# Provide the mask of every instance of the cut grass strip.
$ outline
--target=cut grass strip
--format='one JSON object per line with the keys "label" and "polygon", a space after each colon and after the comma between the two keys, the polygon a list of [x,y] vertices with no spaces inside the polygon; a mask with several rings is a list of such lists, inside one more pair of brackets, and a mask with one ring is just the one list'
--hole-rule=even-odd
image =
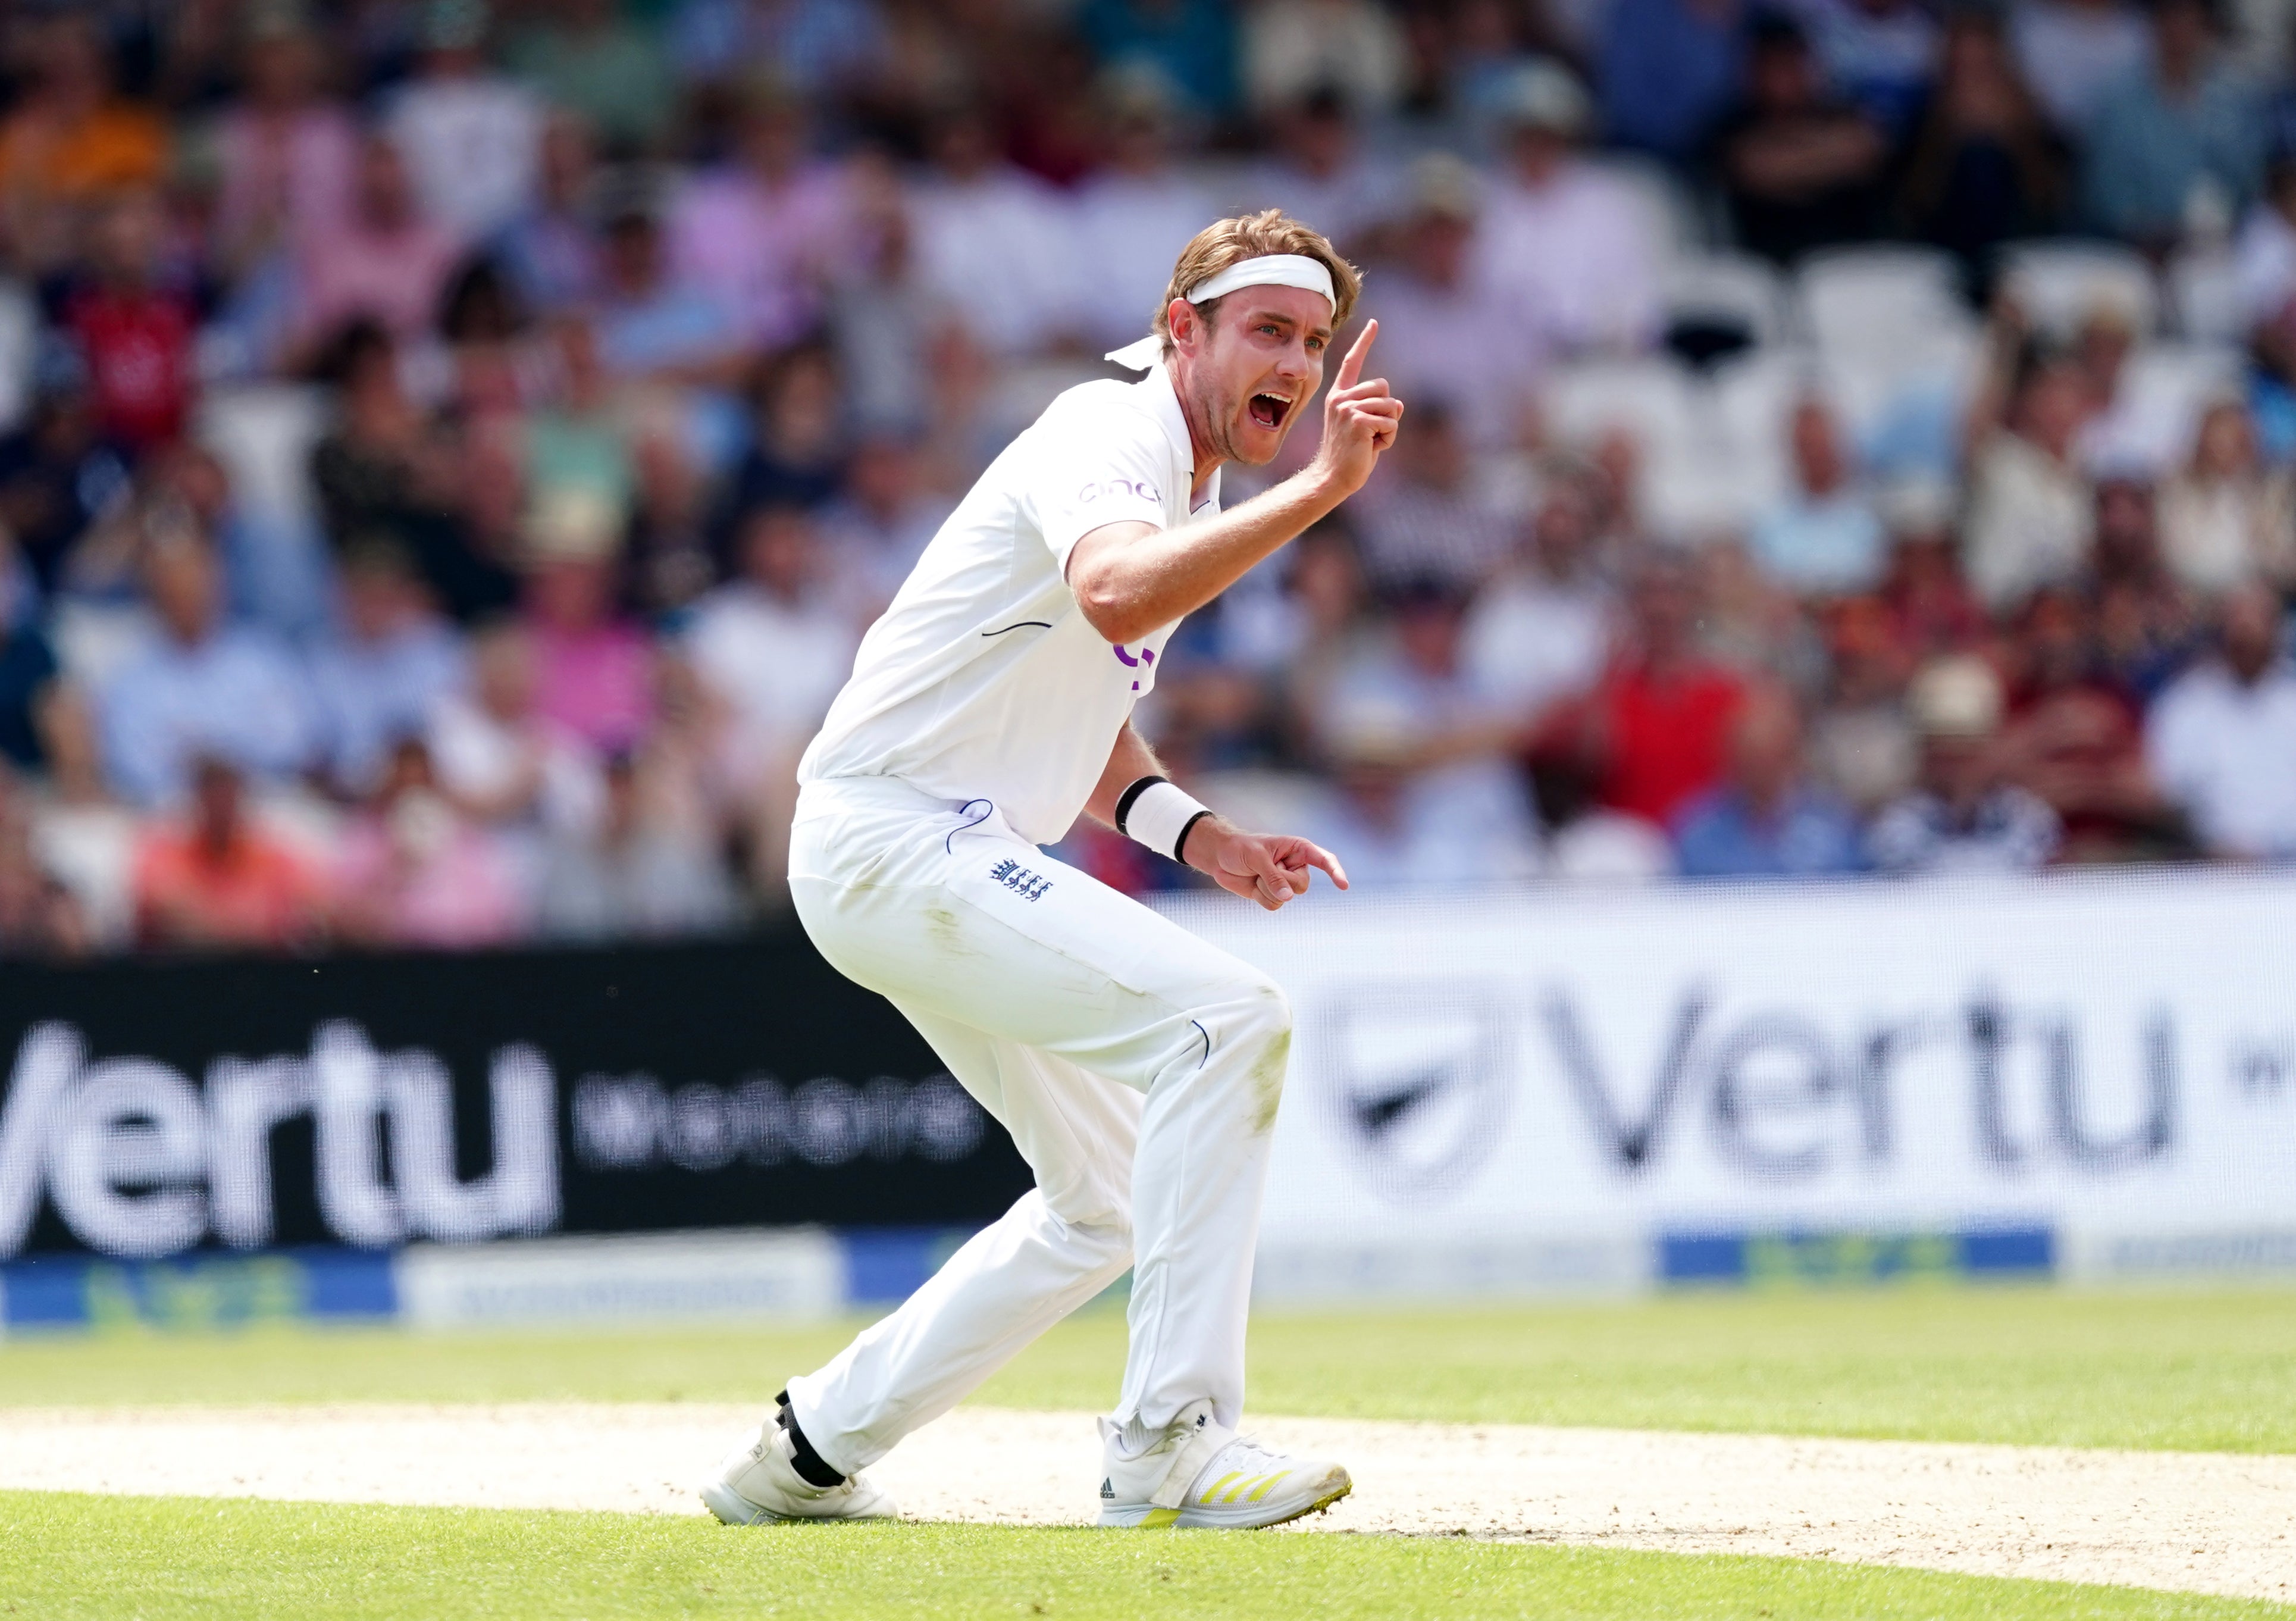
{"label": "cut grass strip", "polygon": [[581,1617],[585,1621],[758,1616],[912,1621],[1011,1616],[1128,1621],[1249,1617],[1610,1618],[1890,1617],[2021,1621],[2288,1621],[2296,1609],[2254,1601],[1802,1561],[1394,1537],[1086,1531],[909,1525],[727,1530],[703,1520],[619,1516],[0,1493],[0,1611],[64,1621],[137,1621],[276,1616],[308,1621],[441,1621],[453,1617]]}
{"label": "cut grass strip", "polygon": [[[2296,1452],[2296,1292],[2088,1293],[2019,1288],[1674,1296],[1626,1304],[1255,1318],[1250,1406],[1258,1412],[2211,1451]],[[791,1329],[676,1329],[618,1333],[419,1336],[391,1330],[258,1330],[242,1335],[18,1341],[0,1345],[0,1405],[335,1401],[698,1400],[765,1403],[791,1374],[819,1365],[850,1335],[851,1324]],[[1065,1322],[983,1388],[979,1399],[1006,1406],[1094,1409],[1113,1401],[1123,1354],[1123,1319],[1103,1309]]]}

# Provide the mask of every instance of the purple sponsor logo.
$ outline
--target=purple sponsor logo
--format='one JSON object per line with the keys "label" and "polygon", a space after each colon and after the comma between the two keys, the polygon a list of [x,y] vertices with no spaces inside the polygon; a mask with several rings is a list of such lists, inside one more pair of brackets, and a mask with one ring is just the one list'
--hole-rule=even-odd
{"label": "purple sponsor logo", "polygon": [[[1130,654],[1121,644],[1111,645],[1111,649],[1117,658],[1128,668],[1138,668],[1144,666],[1152,666],[1156,656],[1153,650],[1144,646],[1137,657]],[[1140,682],[1136,679],[1132,684],[1132,691],[1140,691]]]}

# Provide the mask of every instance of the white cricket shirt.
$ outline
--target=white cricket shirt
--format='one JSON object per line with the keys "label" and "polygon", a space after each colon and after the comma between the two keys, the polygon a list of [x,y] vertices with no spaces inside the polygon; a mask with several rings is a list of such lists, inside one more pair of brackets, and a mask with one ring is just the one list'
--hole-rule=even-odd
{"label": "white cricket shirt", "polygon": [[1110,523],[1137,521],[1172,530],[1218,512],[1218,473],[1192,509],[1193,454],[1184,416],[1167,369],[1160,365],[1136,383],[1099,380],[1065,391],[998,457],[936,534],[890,605],[862,640],[853,671],[799,768],[802,784],[844,778],[893,777],[937,799],[991,801],[1020,835],[1040,844],[1062,838],[1083,809],[1135,704],[1151,689],[1170,624],[1136,643],[1111,646],[1085,618],[1063,577],[1071,547],[1084,535]]}

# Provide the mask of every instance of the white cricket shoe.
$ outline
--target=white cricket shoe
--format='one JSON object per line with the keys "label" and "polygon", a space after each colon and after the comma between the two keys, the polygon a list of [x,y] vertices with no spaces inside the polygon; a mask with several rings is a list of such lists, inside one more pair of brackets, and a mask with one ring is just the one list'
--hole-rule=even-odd
{"label": "white cricket shoe", "polygon": [[717,1477],[701,1485],[699,1494],[717,1519],[729,1526],[800,1520],[853,1520],[898,1518],[898,1510],[890,1497],[859,1473],[829,1486],[816,1485],[797,1472],[795,1442],[785,1419],[785,1405],[765,1420],[753,1442],[726,1457]]}
{"label": "white cricket shoe", "polygon": [[1103,1419],[1104,1470],[1098,1524],[1103,1527],[1250,1529],[1275,1526],[1327,1509],[1353,1490],[1347,1469],[1334,1462],[1291,1458],[1211,1422],[1208,1402],[1185,1409],[1158,1444],[1136,1459],[1123,1459],[1116,1453],[1114,1425]]}

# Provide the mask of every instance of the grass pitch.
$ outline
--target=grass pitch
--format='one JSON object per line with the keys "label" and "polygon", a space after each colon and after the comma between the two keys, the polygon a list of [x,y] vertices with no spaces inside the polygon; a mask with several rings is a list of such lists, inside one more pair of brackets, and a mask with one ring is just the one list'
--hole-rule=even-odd
{"label": "grass pitch", "polygon": [[1119,1621],[1276,1617],[1616,1618],[1891,1617],[1997,1621],[2228,1621],[2296,1616],[2285,1606],[2124,1589],[1998,1580],[1815,1562],[1390,1537],[1122,1534],[965,1526],[831,1526],[730,1531],[704,1521],[618,1516],[0,1493],[0,1612],[77,1621],[275,1616],[314,1621],[431,1621],[435,1617],[582,1617],[588,1621],[769,1616],[912,1621],[1013,1616]]}
{"label": "grass pitch", "polygon": [[[2050,1289],[1911,1288],[1887,1292],[1693,1295],[1623,1304],[1335,1316],[1261,1315],[1252,1326],[1250,1403],[1256,1412],[2236,1452],[2296,1452],[2296,1292],[2074,1293]],[[396,1330],[258,1330],[238,1335],[19,1341],[0,1347],[0,1404],[564,1399],[766,1401],[787,1377],[824,1362],[851,1332],[844,1324],[795,1329],[709,1329],[619,1334],[410,1335]],[[1122,1316],[1103,1308],[1063,1323],[981,1390],[979,1401],[1022,1407],[1098,1408],[1113,1400],[1124,1348]]]}

